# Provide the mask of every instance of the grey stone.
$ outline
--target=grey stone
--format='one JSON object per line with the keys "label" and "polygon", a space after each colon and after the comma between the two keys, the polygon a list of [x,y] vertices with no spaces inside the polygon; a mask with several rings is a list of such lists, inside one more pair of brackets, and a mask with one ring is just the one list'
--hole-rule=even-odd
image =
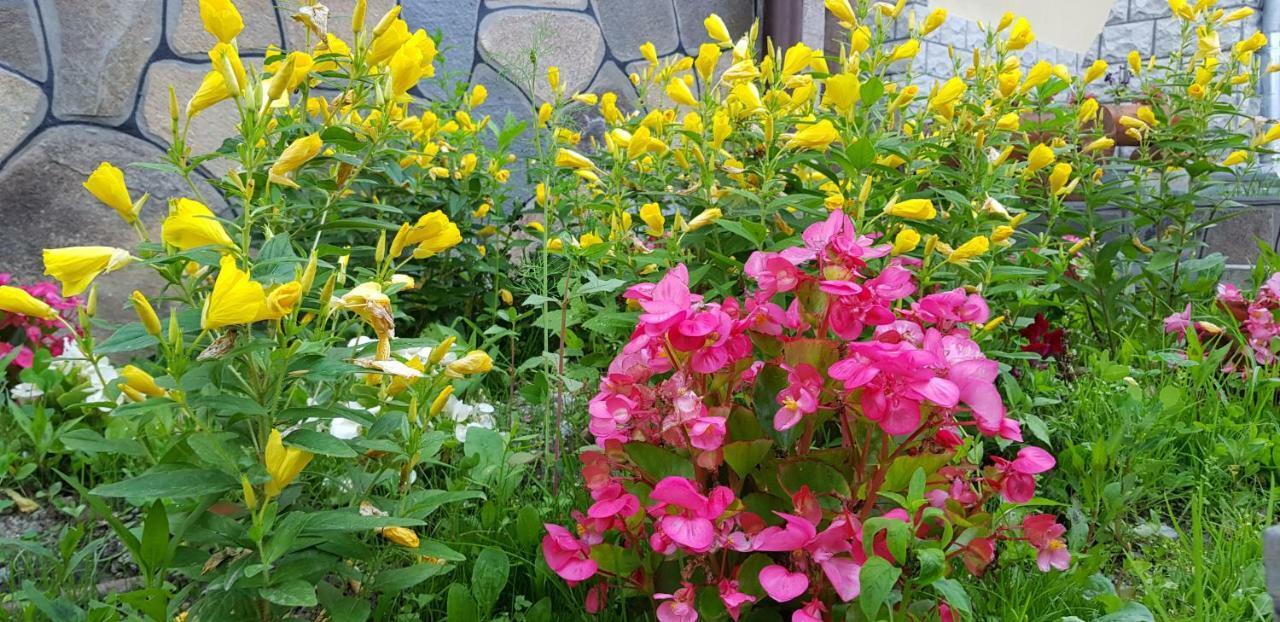
{"label": "grey stone", "polygon": [[[124,170],[126,181],[135,199],[145,192],[152,194],[141,215],[156,240],[159,222],[167,212],[167,198],[193,195],[185,183],[178,175],[130,166],[134,162],[154,162],[164,157],[160,149],[140,139],[110,129],[88,125],[69,124],[48,128],[39,134],[0,171],[0,221],[11,226],[0,249],[0,263],[22,280],[42,279],[42,248],[82,245],[105,245],[131,249],[139,242],[133,229],[124,223],[112,209],[99,202],[80,185],[102,161],[108,161]],[[134,316],[128,306],[128,294],[134,289],[155,294],[158,281],[147,267],[135,266],[99,278],[99,315],[112,322],[130,321]],[[207,205],[216,212],[225,210],[225,203],[206,184],[198,183]]]}
{"label": "grey stone", "polygon": [[[674,0],[674,4],[678,22],[681,42],[686,52],[696,52],[698,45],[709,40],[703,25],[705,18],[713,13],[719,15],[725,23],[731,36],[736,40],[749,30],[755,17],[755,3],[751,0]],[[826,31],[830,33],[838,29],[829,26]],[[837,38],[844,36],[837,34]]]}
{"label": "grey stone", "polygon": [[540,8],[551,8],[571,10],[582,10],[586,8],[588,4],[588,0],[485,0],[485,7],[494,9],[503,8],[519,7]]}
{"label": "grey stone", "polygon": [[[178,55],[190,58],[207,58],[207,51],[218,41],[205,30],[200,16],[198,0],[168,0],[166,32],[169,46]],[[269,44],[281,45],[281,35],[273,2],[260,0],[235,3],[244,21],[244,28],[235,40],[240,53],[263,52]]]}
{"label": "grey stone", "polygon": [[1130,7],[1128,20],[1133,21],[1144,19],[1150,19],[1164,17],[1168,17],[1172,15],[1171,9],[1167,0],[1130,0]]}
{"label": "grey stone", "polygon": [[[1153,54],[1159,57],[1166,57],[1179,50],[1182,44],[1180,30],[1184,22],[1179,18],[1172,17],[1156,20]],[[1194,51],[1196,45],[1192,43],[1190,49]]]}
{"label": "grey stone", "polygon": [[[285,2],[278,0],[253,0],[276,4],[279,8],[285,39],[290,50],[305,50],[309,40],[312,47],[317,43],[314,33],[308,40],[308,29],[301,23],[293,18],[296,9],[304,3],[295,1]],[[328,7],[327,32],[333,34],[349,44],[353,41],[351,20],[356,0],[328,0],[321,3]],[[367,0],[365,28],[370,31],[384,14],[396,5],[396,0]]]}
{"label": "grey stone", "polygon": [[600,94],[607,92],[614,92],[618,97],[618,107],[624,110],[633,109],[636,92],[627,75],[616,63],[606,61],[601,67],[589,88],[590,92]]}
{"label": "grey stone", "polygon": [[1206,253],[1219,252],[1226,256],[1229,264],[1254,264],[1260,256],[1258,245],[1259,238],[1268,246],[1274,246],[1280,236],[1280,202],[1270,201],[1265,203],[1236,208],[1226,208],[1215,213],[1207,213],[1202,217],[1228,217],[1205,232]]}
{"label": "grey stone", "polygon": [[32,132],[44,118],[48,103],[40,88],[19,75],[0,69],[0,162]]}
{"label": "grey stone", "polygon": [[1101,42],[1101,54],[1103,59],[1112,62],[1123,61],[1132,50],[1138,50],[1144,59],[1151,55],[1155,28],[1155,21],[1142,21],[1109,26],[1104,29]]}
{"label": "grey stone", "polygon": [[437,97],[443,92],[442,85],[446,85],[451,79],[464,80],[469,76],[475,61],[475,49],[478,37],[476,31],[480,0],[412,0],[403,5],[402,16],[408,24],[411,30],[421,28],[430,33],[440,31],[442,38],[440,46],[442,60],[437,60],[435,78],[423,82],[420,87],[430,97]]}
{"label": "grey stone", "polygon": [[1127,21],[1129,12],[1130,0],[1116,0],[1112,6],[1106,24],[1112,24],[1121,23]]}
{"label": "grey stone", "polygon": [[[953,62],[950,56],[948,45],[925,41],[922,55],[918,57],[918,62],[923,59],[924,73],[939,78],[945,78],[955,75],[953,68]],[[963,53],[963,47],[956,47],[958,53]]]}
{"label": "grey stone", "polygon": [[1280,619],[1280,526],[1274,526],[1267,529],[1264,533],[1264,560],[1267,590],[1272,599],[1274,614]]}
{"label": "grey stone", "polygon": [[[563,89],[569,94],[584,90],[594,77],[604,55],[605,47],[600,29],[590,17],[582,14],[557,11],[540,11],[520,9],[510,9],[489,13],[480,24],[476,38],[481,56],[496,69],[527,93],[531,87],[537,100],[547,100],[552,95],[546,77],[547,67],[558,66]],[[537,67],[530,63],[531,50],[537,55]]]}
{"label": "grey stone", "polygon": [[968,20],[950,15],[937,29],[925,37],[925,40],[946,46],[953,46],[959,51],[967,51],[972,48],[967,39],[968,25],[972,23]]}
{"label": "grey stone", "polygon": [[103,2],[95,0],[51,0],[46,6],[56,6],[56,16],[45,10],[45,23],[56,22],[56,28],[51,28],[49,45],[53,54],[54,82],[53,112],[58,118],[86,120],[107,124],[117,124],[127,119],[132,111],[145,65],[158,44],[161,34],[161,0],[133,0],[129,2]]}
{"label": "grey stone", "polygon": [[610,50],[617,59],[625,61],[641,58],[639,47],[646,42],[652,42],[658,55],[666,55],[675,50],[680,43],[677,30],[675,14],[671,0],[590,0]]}
{"label": "grey stone", "polygon": [[[142,99],[138,117],[139,126],[148,135],[158,141],[167,145],[172,143],[168,102],[168,87],[172,84],[180,106],[184,106],[198,87],[203,77],[209,70],[210,66],[176,61],[157,61],[149,67],[144,81]],[[224,100],[204,110],[191,122],[185,141],[192,156],[214,152],[225,139],[235,135],[239,116],[233,100]],[[219,176],[231,169],[232,163],[224,159],[206,160],[203,166],[211,172]]]}
{"label": "grey stone", "polygon": [[[516,121],[530,121],[533,115],[532,104],[522,90],[488,65],[481,63],[476,65],[469,81],[475,84],[484,84],[489,95],[477,111],[492,118],[491,123],[502,124],[509,113]],[[533,147],[529,138],[532,128],[528,128],[525,133],[512,144],[511,151],[517,156],[515,161],[505,166],[512,174],[507,186],[509,191],[516,196],[526,196],[530,194],[526,171],[526,160],[533,155]],[[492,142],[491,135],[486,131],[486,140]]]}
{"label": "grey stone", "polygon": [[44,50],[44,40],[35,6],[33,0],[0,0],[0,64],[36,80],[41,81],[46,80],[47,72]]}

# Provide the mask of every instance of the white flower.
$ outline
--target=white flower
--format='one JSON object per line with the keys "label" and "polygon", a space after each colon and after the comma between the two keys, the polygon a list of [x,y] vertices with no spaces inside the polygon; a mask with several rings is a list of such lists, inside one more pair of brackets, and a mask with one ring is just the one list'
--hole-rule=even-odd
{"label": "white flower", "polygon": [[341,417],[335,417],[330,421],[329,430],[330,434],[336,438],[343,440],[349,440],[355,438],[360,435],[361,431],[360,426],[357,422]]}

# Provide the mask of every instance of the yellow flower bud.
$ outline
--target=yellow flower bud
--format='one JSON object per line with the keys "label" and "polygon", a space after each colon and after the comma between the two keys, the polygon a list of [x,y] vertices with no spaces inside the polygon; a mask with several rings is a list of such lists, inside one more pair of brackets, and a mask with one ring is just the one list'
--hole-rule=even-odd
{"label": "yellow flower bud", "polygon": [[147,333],[159,338],[162,329],[160,321],[153,307],[142,292],[134,290],[130,296],[130,300],[140,321]]}

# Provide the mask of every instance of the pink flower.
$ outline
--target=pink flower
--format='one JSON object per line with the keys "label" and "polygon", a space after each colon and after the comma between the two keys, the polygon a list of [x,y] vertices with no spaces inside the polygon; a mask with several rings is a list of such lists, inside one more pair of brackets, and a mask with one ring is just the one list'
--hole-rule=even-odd
{"label": "pink flower", "polygon": [[948,332],[957,323],[985,323],[989,316],[989,309],[983,297],[979,294],[967,294],[963,288],[956,289],[928,295],[913,303],[912,311],[921,321],[936,324],[941,331]]}
{"label": "pink flower", "polygon": [[658,502],[647,511],[657,519],[658,530],[674,544],[691,552],[702,553],[710,551],[716,540],[717,530],[714,522],[734,500],[733,492],[728,487],[720,486],[712,490],[709,496],[702,495],[692,481],[682,477],[670,476],[658,482],[650,495],[651,499]]}
{"label": "pink flower", "polygon": [[[816,524],[807,519],[779,512],[774,512],[786,522],[783,527],[773,526],[767,527],[752,539],[752,550],[771,552],[791,552],[804,549],[808,558],[821,567],[826,578],[843,601],[848,602],[857,596],[860,591],[860,564],[852,555],[861,554],[860,537],[861,526],[852,517],[842,516],[837,518],[821,533],[816,532]],[[771,591],[770,596],[779,601]],[[762,571],[761,580],[763,586],[764,578]]]}
{"label": "pink flower", "polygon": [[598,570],[598,564],[589,558],[589,546],[562,527],[552,524],[543,524],[548,533],[542,540],[543,553],[549,567],[561,577],[572,584],[586,580],[595,575]]}
{"label": "pink flower", "polygon": [[588,509],[587,516],[594,519],[607,519],[618,518],[623,519],[636,513],[640,507],[639,500],[635,495],[625,492],[621,484],[615,481],[610,483],[603,487],[592,490],[591,495],[596,502]]}
{"label": "pink flower", "polygon": [[669,271],[657,284],[650,287],[634,286],[626,292],[625,297],[637,300],[644,311],[638,318],[648,334],[660,334],[685,319],[691,306],[696,302],[700,302],[701,297],[690,293],[687,268],[681,263]]}
{"label": "pink flower", "polygon": [[802,363],[793,368],[784,364],[783,368],[788,370],[788,386],[778,393],[776,400],[781,407],[775,414],[773,424],[775,430],[784,431],[793,427],[801,421],[804,416],[817,411],[823,380],[815,368],[807,363]]}
{"label": "pink flower", "polygon": [[1013,461],[1007,461],[999,457],[992,458],[997,468],[1004,476],[1001,493],[1005,500],[1014,503],[1025,503],[1033,498],[1035,490],[1035,475],[1052,469],[1056,463],[1053,456],[1042,449],[1030,446],[1021,448]]}
{"label": "pink flower", "polygon": [[986,358],[977,344],[971,340],[966,331],[957,331],[945,336],[936,329],[931,328],[926,332],[924,349],[934,354],[939,360],[944,362],[944,366],[935,370],[957,387],[959,401],[970,407],[980,432],[989,435],[995,435],[1001,432],[1006,410],[1001,397],[994,383],[999,371],[999,366],[996,362]]}
{"label": "pink flower", "polygon": [[744,265],[744,273],[756,282],[762,295],[770,297],[776,293],[792,291],[802,280],[803,274],[797,267],[795,263],[782,254],[756,251],[750,256]]}
{"label": "pink flower", "polygon": [[717,586],[720,597],[731,618],[736,621],[740,618],[742,606],[748,603],[752,603],[756,601],[756,597],[739,592],[739,582],[734,580],[726,579],[722,579]]}
{"label": "pink flower", "polygon": [[1186,329],[1190,326],[1191,312],[1191,303],[1187,303],[1184,311],[1170,315],[1163,320],[1163,328],[1166,333],[1185,333]]}
{"label": "pink flower", "polygon": [[791,622],[823,622],[823,615],[827,610],[826,606],[818,599],[814,598],[803,607],[793,613]]}
{"label": "pink flower", "polygon": [[883,431],[890,434],[909,434],[919,427],[921,419],[920,404],[927,401],[943,408],[953,408],[958,402],[961,390],[950,380],[939,377],[933,370],[946,367],[945,360],[930,352],[918,349],[904,342],[893,344],[872,341],[849,344],[850,356],[834,364],[827,373],[833,378],[843,380],[847,391],[862,389],[860,401],[864,415],[870,420],[878,422]]}
{"label": "pink flower", "polygon": [[1048,572],[1051,567],[1062,571],[1067,570],[1070,564],[1070,553],[1061,537],[1065,532],[1065,528],[1057,522],[1055,516],[1044,514],[1034,514],[1024,518],[1022,526],[1024,535],[1029,543],[1037,550],[1037,567],[1043,572]]}
{"label": "pink flower", "polygon": [[654,595],[655,600],[667,601],[659,605],[656,614],[659,622],[696,622],[699,618],[695,605],[696,593],[692,585],[686,582],[673,594],[658,593]]}
{"label": "pink flower", "polygon": [[759,580],[762,587],[769,597],[778,602],[787,602],[796,598],[805,593],[809,587],[809,579],[803,572],[792,572],[780,565],[775,565],[764,566],[759,573]]}

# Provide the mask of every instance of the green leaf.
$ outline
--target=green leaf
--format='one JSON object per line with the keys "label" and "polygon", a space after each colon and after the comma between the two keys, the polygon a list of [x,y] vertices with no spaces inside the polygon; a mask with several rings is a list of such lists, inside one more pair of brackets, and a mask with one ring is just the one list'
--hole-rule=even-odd
{"label": "green leaf", "polygon": [[446,561],[453,562],[461,562],[466,560],[465,556],[442,543],[432,540],[422,540],[418,548],[417,554],[432,557]]}
{"label": "green leaf", "polygon": [[858,602],[863,613],[868,619],[875,620],[879,619],[877,615],[882,605],[888,597],[901,574],[901,570],[878,556],[871,556],[860,570],[860,578],[861,590]]}
{"label": "green leaf", "polygon": [[1094,622],[1154,622],[1155,618],[1148,608],[1139,603],[1133,602],[1128,602],[1121,609],[1109,614],[1095,619]]}
{"label": "green leaf", "polygon": [[315,454],[343,458],[355,458],[358,454],[346,442],[329,434],[306,429],[299,429],[292,432],[283,439],[285,445],[301,448]]}
{"label": "green leaf", "polygon": [[525,617],[525,622],[551,622],[553,609],[550,597],[544,597],[527,610]]}
{"label": "green leaf", "polygon": [[146,456],[146,449],[141,443],[133,439],[107,439],[95,430],[88,428],[79,428],[66,432],[57,438],[68,449],[91,455],[95,455],[100,453],[126,455],[136,457]]}
{"label": "green leaf", "polygon": [[768,439],[757,439],[755,440],[731,442],[723,446],[725,460],[738,476],[744,478],[748,476],[768,453],[772,446],[772,441]]}
{"label": "green leaf", "polygon": [[318,599],[333,622],[365,622],[370,617],[371,609],[370,603],[366,600],[346,596],[327,582],[322,582],[317,585]]}
{"label": "green leaf", "polygon": [[717,221],[717,225],[751,242],[752,242],[758,249],[767,237],[769,231],[764,226],[754,222],[746,221],[737,221],[722,219]]}
{"label": "green leaf", "polygon": [[510,561],[504,552],[495,548],[484,548],[476,558],[471,577],[471,592],[477,605],[478,611],[482,616],[487,616],[500,595],[508,580],[510,569]]}
{"label": "green leaf", "polygon": [[128,480],[99,486],[89,492],[96,495],[106,497],[132,497],[142,499],[155,499],[159,498],[174,499],[188,498],[223,492],[239,487],[239,482],[223,472],[204,469],[182,468],[174,470],[150,472]]}
{"label": "green leaf", "polygon": [[310,513],[306,531],[317,532],[332,532],[371,531],[383,527],[396,526],[411,527],[425,525],[423,521],[411,518],[398,517],[362,516],[354,509],[341,509]]}
{"label": "green leaf", "polygon": [[471,490],[451,491],[433,489],[429,490],[415,491],[406,504],[404,514],[418,518],[425,518],[443,505],[476,499],[485,499],[484,492],[477,490]]}
{"label": "green leaf", "polygon": [[157,338],[149,334],[139,321],[122,326],[101,343],[95,345],[94,350],[95,354],[107,354],[127,352],[143,349],[156,345],[158,342]]}
{"label": "green leaf", "polygon": [[785,463],[779,467],[779,480],[789,493],[794,493],[806,484],[814,493],[819,495],[833,492],[842,497],[850,497],[850,489],[847,481],[841,473],[826,463],[811,460]]}
{"label": "green leaf", "polygon": [[141,561],[149,572],[155,572],[162,570],[167,560],[168,552],[169,522],[163,501],[156,500],[149,509],[143,524],[143,532],[141,542]]}
{"label": "green leaf", "polygon": [[688,458],[682,457],[675,453],[647,443],[639,442],[634,442],[623,445],[624,451],[639,470],[655,482],[670,476],[678,476],[690,479],[694,478],[694,469]]}
{"label": "green leaf", "polygon": [[453,583],[448,587],[446,607],[447,622],[480,622],[476,604],[466,587],[457,583]]}
{"label": "green leaf", "polygon": [[403,591],[419,584],[431,578],[452,570],[453,566],[449,565],[430,563],[420,563],[409,566],[381,571],[375,577],[371,586],[374,591],[384,593],[393,593]]}
{"label": "green leaf", "polygon": [[610,543],[600,543],[591,547],[590,558],[595,561],[602,570],[621,576],[628,576],[640,567],[641,561],[637,554],[633,551]]}
{"label": "green leaf", "polygon": [[532,547],[538,543],[543,530],[541,517],[537,507],[533,505],[524,505],[517,513],[515,529],[518,541],[526,547]]}
{"label": "green leaf", "polygon": [[941,578],[945,572],[946,566],[945,552],[937,548],[924,548],[916,551],[916,556],[919,563],[919,571],[915,581],[920,585],[927,585]]}
{"label": "green leaf", "polygon": [[299,579],[294,579],[273,587],[264,587],[259,590],[259,595],[266,600],[275,604],[287,607],[308,607],[315,606],[318,602],[315,587],[309,582]]}
{"label": "green leaf", "polygon": [[968,594],[962,584],[955,580],[944,578],[933,582],[931,586],[939,595],[953,610],[962,613],[965,618],[973,615],[972,608]]}
{"label": "green leaf", "polygon": [[883,96],[885,89],[883,82],[878,78],[873,77],[861,84],[860,91],[860,98],[864,105],[869,106],[873,104]]}

